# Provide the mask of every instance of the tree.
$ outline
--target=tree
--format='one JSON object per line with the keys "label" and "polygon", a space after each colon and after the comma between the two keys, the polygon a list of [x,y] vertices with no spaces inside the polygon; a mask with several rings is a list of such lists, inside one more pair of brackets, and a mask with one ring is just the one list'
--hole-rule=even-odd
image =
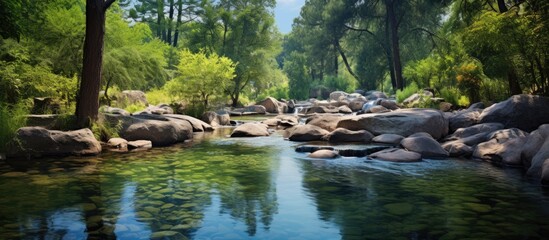
{"label": "tree", "polygon": [[77,125],[80,127],[90,126],[91,123],[97,119],[99,104],[99,93],[101,81],[102,64],[106,13],[107,9],[113,4],[115,0],[86,0],[86,32],[84,44],[82,77],[79,88],[79,93],[77,99],[76,111]]}
{"label": "tree", "polygon": [[223,99],[224,92],[223,91],[226,86],[230,85],[231,81],[235,76],[235,64],[228,57],[221,57],[214,53],[207,55],[203,52],[194,54],[187,49],[180,51],[180,63],[178,66],[179,77],[167,83],[165,88],[172,94],[192,99],[196,99],[202,103],[206,110],[210,104],[211,98],[216,97]]}

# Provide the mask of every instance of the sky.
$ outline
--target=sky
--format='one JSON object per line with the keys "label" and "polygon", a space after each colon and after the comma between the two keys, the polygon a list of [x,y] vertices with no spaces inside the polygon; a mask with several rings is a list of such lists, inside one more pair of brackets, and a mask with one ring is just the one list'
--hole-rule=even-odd
{"label": "sky", "polygon": [[304,4],[305,0],[277,0],[277,4],[275,10],[274,9],[275,15],[275,20],[279,30],[281,33],[286,34],[291,31],[291,26],[293,22],[293,19],[299,16],[300,10]]}

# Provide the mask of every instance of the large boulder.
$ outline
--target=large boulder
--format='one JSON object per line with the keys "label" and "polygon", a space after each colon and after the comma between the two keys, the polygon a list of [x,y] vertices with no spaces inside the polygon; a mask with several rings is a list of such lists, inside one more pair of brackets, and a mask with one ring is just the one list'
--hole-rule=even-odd
{"label": "large boulder", "polygon": [[331,93],[330,92],[329,99],[335,101],[339,101],[347,98],[349,94],[345,92],[341,91],[335,91]]}
{"label": "large boulder", "polygon": [[223,111],[214,112],[212,111],[208,111],[204,113],[203,113],[202,117],[201,117],[204,122],[211,125],[213,127],[217,127],[221,126],[230,125],[230,116],[227,112]]}
{"label": "large boulder", "polygon": [[337,107],[331,106],[315,106],[308,109],[307,114],[320,113],[339,113],[339,109]]}
{"label": "large boulder", "polygon": [[276,126],[280,125],[286,127],[291,127],[299,124],[299,119],[296,117],[298,116],[288,115],[280,115],[273,118],[267,119],[261,122],[269,126]]}
{"label": "large boulder", "polygon": [[239,126],[234,129],[231,135],[231,137],[252,137],[269,136],[270,134],[268,130],[268,126],[266,124],[258,123],[246,123]]}
{"label": "large boulder", "polygon": [[522,165],[521,154],[523,147],[527,139],[528,133],[515,128],[516,129],[507,129],[495,131],[488,136],[489,141],[478,144],[473,154],[473,158],[475,158],[511,166],[518,166]]}
{"label": "large boulder", "polygon": [[262,105],[252,105],[244,108],[245,110],[245,112],[250,112],[258,114],[266,114],[267,112],[266,107]]}
{"label": "large boulder", "polygon": [[274,113],[278,114],[281,113],[279,109],[280,105],[279,106],[279,101],[274,98],[270,97],[267,97],[267,98],[259,103],[259,105],[261,105],[265,107],[266,112],[270,113]]}
{"label": "large boulder", "polygon": [[367,101],[366,99],[362,98],[356,98],[358,99],[353,99],[349,104],[349,108],[354,112],[362,110],[364,105]]}
{"label": "large boulder", "polygon": [[454,141],[442,144],[442,147],[448,152],[450,157],[467,157],[471,156],[474,150],[473,147],[470,146],[460,142]]}
{"label": "large boulder", "polygon": [[50,130],[40,127],[24,127],[17,130],[13,141],[8,144],[6,157],[27,158],[49,156],[87,155],[95,155],[101,153],[102,148],[100,143],[95,139],[94,135],[90,129],[82,129],[74,131],[62,131]]}
{"label": "large boulder", "polygon": [[449,153],[443,148],[442,148],[440,144],[429,135],[429,136],[418,134],[413,134],[415,135],[403,139],[400,144],[409,151],[415,152],[420,154],[424,158],[441,158],[448,157]]}
{"label": "large boulder", "polygon": [[135,90],[125,90],[120,93],[116,96],[118,103],[124,105],[139,104],[148,105],[148,101],[147,101],[145,93],[143,91]]}
{"label": "large boulder", "polygon": [[547,139],[549,139],[549,124],[544,124],[534,131],[530,133],[525,144],[523,149],[521,155],[522,162],[525,167],[528,168],[532,165],[532,160],[539,151]]}
{"label": "large boulder", "polygon": [[417,162],[421,161],[421,154],[414,152],[407,151],[403,149],[395,148],[391,148],[389,149],[383,150],[369,155],[370,158],[376,159],[393,162]]}
{"label": "large boulder", "polygon": [[482,110],[474,109],[472,110],[467,110],[461,111],[451,115],[448,119],[449,121],[449,130],[450,132],[454,132],[458,129],[460,128],[464,128],[472,126],[478,123],[480,114]]}
{"label": "large boulder", "polygon": [[372,138],[374,137],[372,134],[365,130],[353,131],[347,129],[341,128],[339,128],[326,135],[325,139],[330,142],[358,142],[367,143],[371,142]]}
{"label": "large boulder", "polygon": [[376,135],[384,134],[388,133],[406,136],[419,132],[424,132],[429,133],[434,139],[439,139],[447,135],[448,131],[448,121],[444,117],[442,112],[432,109],[400,109],[392,112],[373,114],[368,114],[356,116],[343,117],[336,126],[339,127],[351,130],[366,130]]}
{"label": "large boulder", "polygon": [[317,126],[316,126],[308,124],[306,125],[299,125],[295,127],[288,130],[288,139],[291,141],[312,141],[323,140],[324,137],[330,133],[326,130]]}
{"label": "large boulder", "polygon": [[122,122],[122,127],[119,132],[119,136],[129,141],[144,140],[148,140],[152,142],[153,146],[164,146],[187,140],[192,138],[193,127],[189,121],[183,119],[173,118],[168,118],[156,115],[137,115],[129,117],[123,117],[119,118]]}
{"label": "large boulder", "polygon": [[386,94],[380,91],[369,91],[365,93],[365,96],[367,100],[385,99],[388,98]]}
{"label": "large boulder", "polygon": [[119,108],[112,107],[106,106],[103,107],[99,109],[102,113],[113,114],[127,116],[131,115],[130,114],[129,112],[123,109]]}
{"label": "large boulder", "polygon": [[306,124],[314,125],[322,128],[328,131],[334,131],[337,127],[338,122],[341,118],[341,116],[335,115],[329,115],[323,114],[325,115],[315,115],[310,117],[306,120]]}
{"label": "large boulder", "polygon": [[460,128],[456,130],[453,134],[448,136],[445,140],[454,140],[466,138],[475,135],[482,133],[491,133],[498,130],[503,129],[503,124],[499,123],[486,123],[482,124],[479,124],[472,126],[464,128]]}
{"label": "large boulder", "polygon": [[344,114],[351,114],[353,112],[347,105],[343,105],[339,107],[338,108],[338,112]]}
{"label": "large boulder", "polygon": [[190,123],[194,132],[198,132],[213,131],[213,127],[209,124],[203,121],[190,116],[185,115],[173,114],[165,114],[163,116],[169,119],[173,119],[184,120]]}
{"label": "large boulder", "polygon": [[515,95],[504,101],[493,105],[483,110],[483,111],[479,118],[481,123],[494,122],[502,123],[507,128],[518,128],[522,130],[530,132],[536,129],[543,124],[549,123],[549,97],[543,97],[535,95],[529,95],[523,94],[521,95]]}

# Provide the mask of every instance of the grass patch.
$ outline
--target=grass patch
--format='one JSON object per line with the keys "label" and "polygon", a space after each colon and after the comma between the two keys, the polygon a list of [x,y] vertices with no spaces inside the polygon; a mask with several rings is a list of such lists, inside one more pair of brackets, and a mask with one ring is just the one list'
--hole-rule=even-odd
{"label": "grass patch", "polygon": [[18,104],[11,106],[6,105],[0,103],[0,153],[5,153],[8,143],[13,140],[16,132],[19,128],[26,126],[26,115],[28,114],[29,110],[27,106],[23,104]]}

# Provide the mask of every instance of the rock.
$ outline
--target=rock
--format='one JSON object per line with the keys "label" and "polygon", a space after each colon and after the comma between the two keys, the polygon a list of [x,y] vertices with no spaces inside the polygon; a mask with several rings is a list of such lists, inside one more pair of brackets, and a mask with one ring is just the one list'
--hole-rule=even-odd
{"label": "rock", "polygon": [[499,130],[503,128],[503,124],[497,123],[485,123],[483,124],[479,124],[472,126],[464,128],[460,128],[458,129],[451,135],[446,138],[448,140],[454,140],[458,139],[465,138],[481,133],[491,133],[495,131]]}
{"label": "rock", "polygon": [[187,140],[192,138],[193,128],[189,121],[176,118],[171,118],[155,115],[134,115],[136,116],[121,117],[122,123],[122,127],[119,132],[119,136],[129,141],[144,140],[148,140],[152,142],[153,146],[164,146]]}
{"label": "rock", "polygon": [[266,112],[270,113],[274,113],[278,114],[282,112],[279,111],[279,103],[276,99],[271,97],[267,97],[267,98],[259,103],[259,105],[261,105],[265,107]]}
{"label": "rock", "polygon": [[245,111],[249,112],[253,112],[259,114],[266,114],[267,112],[266,107],[262,105],[253,105],[245,107]]}
{"label": "rock", "polygon": [[203,121],[190,116],[185,115],[171,114],[166,114],[162,116],[169,118],[167,119],[176,119],[188,121],[191,125],[193,129],[194,132],[196,132],[213,131],[213,127]]}
{"label": "rock", "polygon": [[338,122],[341,118],[341,116],[333,115],[315,115],[310,117],[306,120],[306,124],[317,126],[324,129],[328,131],[334,131],[337,127]]}
{"label": "rock", "polygon": [[329,134],[330,133],[326,130],[317,126],[308,124],[306,125],[299,125],[289,130],[289,135],[288,137],[290,141],[314,141],[321,140],[323,139],[325,135]]}
{"label": "rock", "polygon": [[308,153],[314,152],[320,150],[332,150],[333,152],[334,148],[333,147],[325,146],[298,146],[295,151],[298,152],[310,152]]}
{"label": "rock", "polygon": [[146,106],[148,104],[145,93],[141,91],[135,90],[125,90],[118,94],[117,97],[118,102],[124,102],[122,103],[126,105],[135,104],[142,104]]}
{"label": "rock", "polygon": [[338,112],[340,113],[347,114],[351,114],[353,112],[348,106],[344,105],[339,107],[338,108]]}
{"label": "rock", "polygon": [[433,97],[433,93],[429,91],[423,91],[423,93],[415,93],[410,96],[404,100],[403,100],[402,104],[409,106],[413,106],[417,104],[423,99],[427,98],[428,97]]}
{"label": "rock", "polygon": [[471,156],[474,150],[472,147],[460,142],[454,141],[456,142],[452,142],[444,143],[442,146],[449,154],[450,157],[467,157]]}
{"label": "rock", "polygon": [[378,91],[367,91],[369,92],[365,93],[365,96],[367,100],[385,99],[387,99],[388,98],[386,94],[382,92]]}
{"label": "rock", "polygon": [[477,109],[483,109],[485,108],[485,104],[482,102],[476,102],[478,103],[471,104],[468,109],[470,110]]}
{"label": "rock", "polygon": [[138,149],[143,150],[152,148],[152,141],[146,140],[139,140],[135,141],[131,141],[127,142],[127,147],[129,150]]}
{"label": "rock", "polygon": [[544,185],[549,185],[549,158],[547,158],[544,162],[542,168],[541,183]]}
{"label": "rock", "polygon": [[475,158],[490,161],[507,165],[511,165],[518,166],[522,165],[521,154],[523,146],[526,142],[528,133],[524,132],[521,130],[515,128],[513,129],[497,130],[488,135],[489,141],[478,144],[473,154],[473,158]]}
{"label": "rock", "polygon": [[339,156],[335,151],[331,150],[321,149],[323,150],[318,150],[314,152],[309,154],[308,157],[311,158],[323,158],[328,159],[335,158]]}
{"label": "rock", "polygon": [[74,131],[60,131],[50,130],[40,127],[24,127],[17,130],[13,141],[7,144],[7,157],[24,157],[28,158],[32,157],[53,156],[82,155],[96,155],[102,152],[101,145],[95,138],[91,130],[86,128]]}
{"label": "rock", "polygon": [[388,109],[384,107],[379,105],[377,105],[370,107],[368,110],[368,112],[373,113],[381,113],[387,112],[391,111],[389,110]]}
{"label": "rock", "polygon": [[417,162],[421,161],[421,154],[404,150],[403,149],[395,148],[391,148],[389,149],[383,150],[370,155],[368,156],[371,158],[378,159],[386,161],[395,162]]}
{"label": "rock", "polygon": [[482,112],[479,110],[464,110],[452,115],[448,118],[449,122],[449,127],[450,132],[453,132],[460,128],[464,128],[472,126],[478,123],[480,114]]}
{"label": "rock", "polygon": [[395,110],[399,109],[399,107],[397,103],[395,101],[391,100],[384,99],[380,101],[379,104],[387,109],[391,110]]}
{"label": "rock", "polygon": [[316,107],[311,107],[307,112],[307,114],[320,113],[339,113],[339,109],[335,107],[331,106],[328,107],[324,106],[314,106]]}
{"label": "rock", "polygon": [[288,110],[289,109],[287,105],[287,103],[282,102],[278,102],[279,109],[278,112],[282,114],[285,113],[289,113]]}
{"label": "rock", "polygon": [[230,123],[230,117],[228,113],[223,111],[220,111],[219,113],[211,111],[206,111],[208,112],[204,112],[201,118],[205,123],[209,124],[213,127],[217,127],[227,125],[231,124]]}
{"label": "rock", "polygon": [[267,125],[270,126],[277,126],[279,125],[289,127],[294,126],[299,124],[299,121],[297,117],[296,116],[284,115],[279,115],[274,118],[268,119],[263,121],[262,123]]}
{"label": "rock", "polygon": [[451,103],[445,102],[440,102],[439,105],[439,110],[443,111],[444,112],[448,112],[452,110],[453,105]]}
{"label": "rock", "polygon": [[129,116],[130,114],[129,112],[125,110],[120,108],[116,108],[107,106],[103,106],[105,107],[100,108],[101,112],[111,114],[121,115],[125,116]]}
{"label": "rock", "polygon": [[357,98],[359,99],[355,99],[351,101],[350,100],[349,107],[353,112],[356,112],[362,110],[364,105],[367,101],[365,99]]}
{"label": "rock", "polygon": [[378,136],[377,136],[372,139],[373,142],[380,143],[391,144],[395,145],[399,145],[400,143],[404,138],[403,136],[396,134],[382,134]]}
{"label": "rock", "polygon": [[262,122],[262,123],[267,125],[270,126],[278,126],[280,124],[281,120],[282,119],[273,118],[269,118],[271,119],[267,119],[263,121]]}
{"label": "rock", "polygon": [[540,149],[532,159],[530,168],[528,169],[527,174],[528,176],[537,178],[541,177],[543,171],[543,167],[545,163],[549,157],[549,140],[545,140],[544,144],[542,145]]}
{"label": "rock", "polygon": [[424,158],[444,158],[449,156],[449,153],[445,149],[441,147],[439,143],[431,137],[417,135],[415,136],[408,137],[402,140],[400,144],[409,151],[415,152],[420,154]]}
{"label": "rock", "polygon": [[504,101],[493,105],[483,110],[483,111],[479,118],[481,123],[494,122],[498,122],[503,124],[505,128],[518,128],[525,131],[530,132],[536,129],[543,124],[549,123],[549,97],[543,97],[535,95],[529,95],[524,94],[520,95],[515,95]]}
{"label": "rock", "polygon": [[270,134],[268,130],[268,126],[266,124],[258,123],[246,123],[241,125],[234,129],[231,135],[231,137],[254,137],[265,136],[269,136]]}
{"label": "rock", "polygon": [[377,152],[390,148],[391,147],[385,146],[378,146],[376,147],[370,147],[358,149],[341,149],[337,150],[337,151],[340,156],[349,157],[364,157]]}
{"label": "rock", "polygon": [[448,131],[448,122],[440,111],[432,109],[401,109],[391,112],[375,114],[368,114],[356,116],[343,117],[336,126],[352,130],[366,130],[376,135],[389,133],[407,136],[417,132],[427,132],[436,139],[439,139],[447,135]]}
{"label": "rock", "polygon": [[341,128],[337,128],[326,136],[326,140],[330,142],[358,142],[367,143],[371,142],[372,138],[374,137],[372,134],[365,130],[353,131],[347,129]]}
{"label": "rock", "polygon": [[338,101],[348,98],[346,97],[350,94],[345,93],[347,92],[340,91],[336,91],[331,93],[330,92],[329,99],[334,101]]}
{"label": "rock", "polygon": [[532,160],[541,148],[544,143],[549,137],[549,124],[544,124],[534,131],[529,135],[522,151],[521,156],[522,162],[525,168],[529,168],[532,164]]}
{"label": "rock", "polygon": [[108,147],[112,148],[121,149],[125,149],[129,146],[127,146],[128,141],[122,138],[110,138],[107,143]]}

